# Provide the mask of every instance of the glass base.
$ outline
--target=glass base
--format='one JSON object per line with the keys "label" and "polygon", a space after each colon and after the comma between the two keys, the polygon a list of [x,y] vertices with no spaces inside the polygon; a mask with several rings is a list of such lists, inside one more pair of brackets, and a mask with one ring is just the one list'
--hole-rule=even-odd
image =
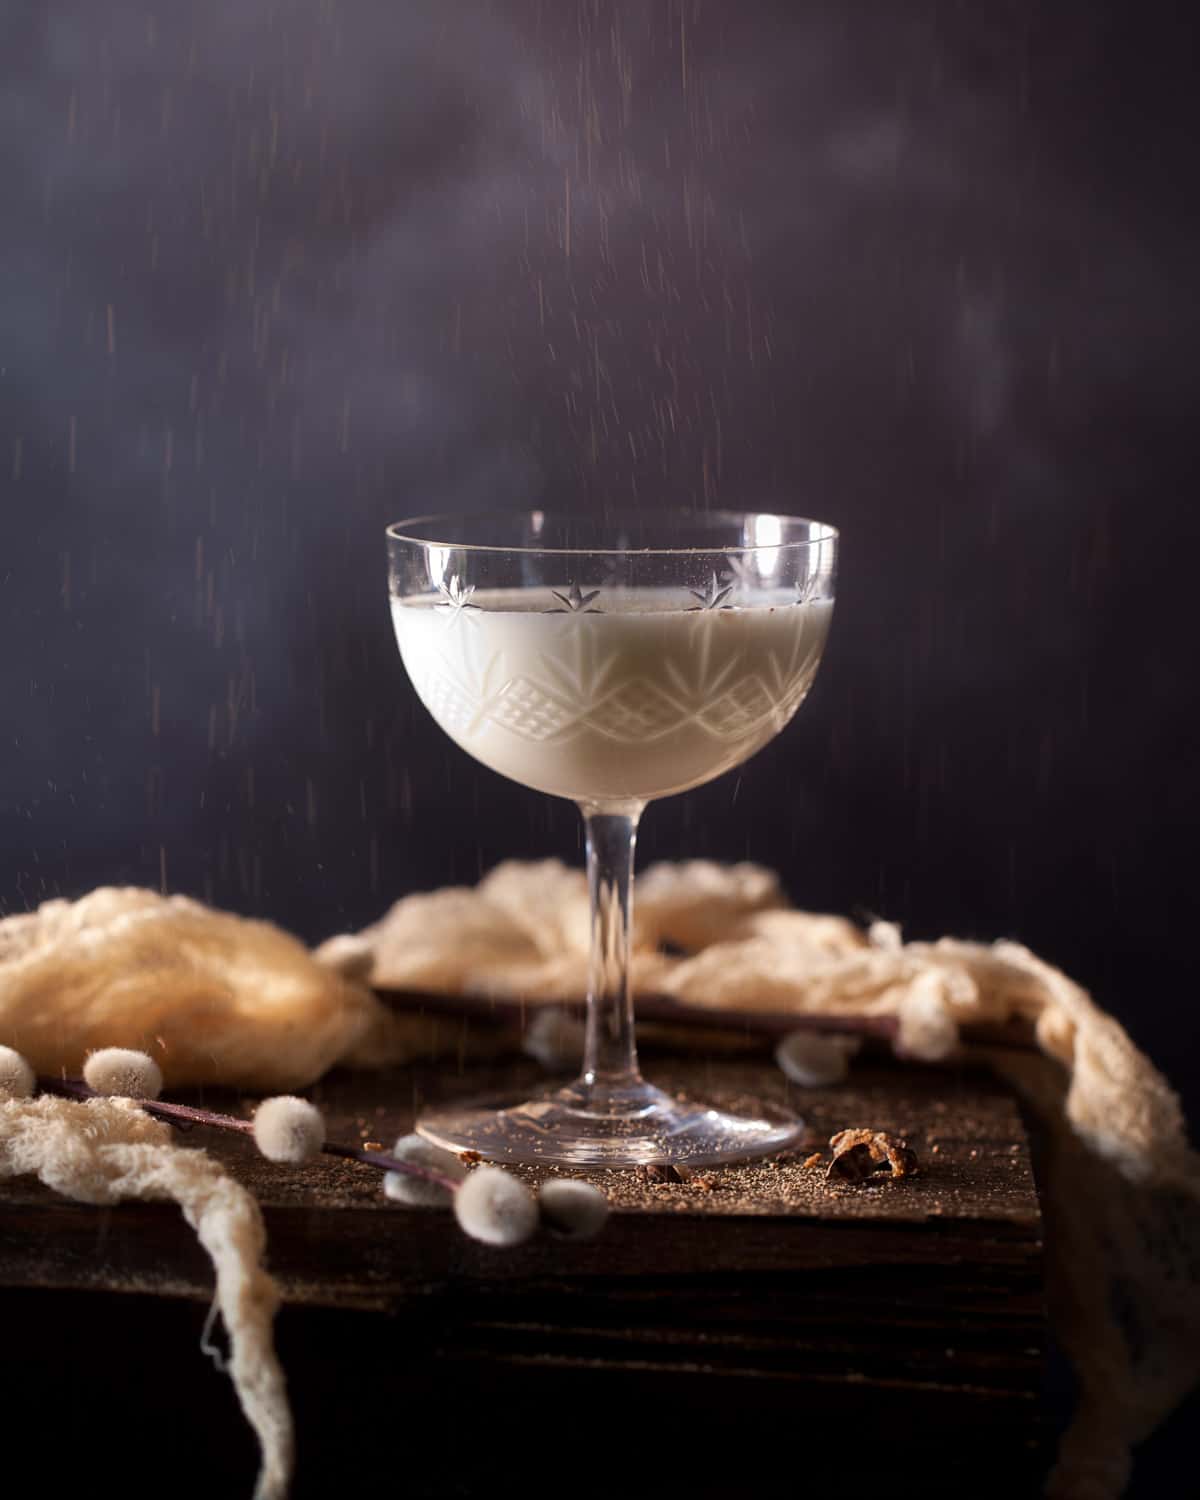
{"label": "glass base", "polygon": [[477,1103],[448,1108],[419,1118],[416,1131],[436,1145],[457,1153],[470,1151],[497,1162],[616,1168],[655,1164],[717,1165],[760,1157],[796,1147],[803,1133],[803,1122],[793,1116],[745,1117],[672,1096],[642,1081],[627,1087],[586,1089],[577,1083],[504,1107]]}

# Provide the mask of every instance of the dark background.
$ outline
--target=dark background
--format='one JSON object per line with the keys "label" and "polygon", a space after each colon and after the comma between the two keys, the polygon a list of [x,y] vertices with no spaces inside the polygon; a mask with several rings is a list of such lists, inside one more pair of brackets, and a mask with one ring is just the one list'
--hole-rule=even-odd
{"label": "dark background", "polygon": [[404,891],[474,878],[504,855],[578,857],[576,812],[495,777],[449,744],[413,699],[390,636],[381,528],[403,514],[469,505],[778,507],[832,520],[844,532],[839,607],[821,679],[795,726],[740,773],[648,812],[643,856],[751,857],[780,869],[799,904],[901,920],[910,935],[1018,936],[1091,987],[1198,1103],[1200,1038],[1190,957],[1196,911],[1196,333],[1195,81],[1188,8],[1096,3],[692,3],[209,0],[206,4],[49,0],[0,11],[0,499],[4,525],[0,900],[10,912],[105,882],[149,883],[276,919],[312,940],[366,922]]}

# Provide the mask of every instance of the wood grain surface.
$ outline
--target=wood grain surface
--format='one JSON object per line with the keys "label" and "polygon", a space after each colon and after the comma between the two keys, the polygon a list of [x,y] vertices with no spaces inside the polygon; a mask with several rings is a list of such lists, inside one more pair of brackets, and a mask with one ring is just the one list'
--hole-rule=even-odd
{"label": "wood grain surface", "polygon": [[[820,1433],[819,1463],[841,1493],[928,1494],[1022,1494],[1040,1465],[1039,1386],[1043,1341],[1041,1223],[1026,1134],[1014,1099],[983,1071],[860,1065],[842,1087],[799,1094],[762,1060],[656,1061],[654,1081],[732,1105],[764,1099],[801,1106],[815,1151],[844,1126],[866,1125],[905,1136],[919,1156],[919,1176],[860,1187],[831,1184],[801,1160],[705,1170],[710,1183],[653,1183],[630,1171],[598,1174],[615,1210],[601,1238],[582,1245],[542,1236],[514,1251],[495,1251],[465,1239],[446,1210],[404,1208],[385,1200],[373,1170],[331,1158],[301,1169],[269,1165],[244,1138],[198,1130],[183,1138],[216,1154],[259,1196],[268,1227],[270,1264],[287,1297],[278,1333],[303,1425],[300,1494],[326,1493],[346,1452],[372,1474],[386,1462],[381,1443],[397,1401],[409,1401],[433,1444],[404,1483],[410,1494],[480,1494],[490,1482],[485,1434],[519,1431],[532,1415],[549,1455],[590,1424],[636,1425],[652,1447],[646,1483],[686,1485],[688,1493],[731,1493],[771,1429],[785,1442]],[[157,1353],[171,1371],[162,1385],[148,1380],[136,1354],[126,1360],[120,1380],[183,1420],[227,1405],[194,1346],[213,1282],[205,1258],[173,1206],[134,1204],[103,1210],[67,1202],[25,1179],[1,1186],[0,1303],[55,1337]],[[534,1065],[518,1061],[460,1073],[434,1066],[331,1076],[315,1092],[335,1141],[392,1143],[426,1102],[544,1082]],[[196,1458],[197,1493],[215,1493],[254,1467],[241,1437]],[[28,1375],[20,1399],[49,1398],[62,1387],[63,1370],[47,1354],[42,1383]],[[458,1420],[480,1437],[457,1455],[453,1479],[433,1455],[454,1439]],[[586,1469],[570,1485],[574,1494],[609,1494],[600,1470]],[[253,1102],[208,1095],[203,1103],[240,1112]],[[659,1419],[680,1427],[662,1446]],[[984,1475],[977,1466],[982,1444],[992,1453]]]}

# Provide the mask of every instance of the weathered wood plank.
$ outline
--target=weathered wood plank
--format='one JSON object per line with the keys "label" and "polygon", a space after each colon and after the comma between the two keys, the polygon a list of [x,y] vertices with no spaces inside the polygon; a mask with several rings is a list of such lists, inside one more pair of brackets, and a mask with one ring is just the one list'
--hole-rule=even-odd
{"label": "weathered wood plank", "polygon": [[[650,1184],[633,1171],[594,1174],[616,1210],[602,1239],[579,1245],[541,1238],[515,1252],[496,1252],[463,1239],[446,1211],[401,1208],[382,1197],[377,1172],[330,1157],[300,1169],[266,1163],[245,1138],[199,1130],[184,1138],[208,1149],[256,1193],[267,1217],[273,1264],[290,1294],[305,1301],[378,1303],[448,1279],[512,1280],[769,1271],[831,1267],[968,1263],[1013,1267],[1036,1258],[1040,1221],[1025,1135],[1012,1097],[979,1074],[876,1067],[839,1088],[814,1092],[803,1100],[814,1146],[845,1125],[863,1124],[905,1135],[923,1163],[915,1179],[856,1187],[831,1184],[799,1162],[747,1165],[708,1172],[709,1191],[690,1183]],[[114,1286],[197,1296],[208,1295],[208,1268],[177,1212],[168,1205],[130,1204],[104,1211],[69,1203],[27,1178],[0,1188],[6,1233],[0,1256],[0,1284]],[[389,1075],[340,1075],[316,1090],[335,1140],[392,1142],[426,1099],[507,1083],[533,1086],[539,1075],[521,1064],[449,1081],[436,1070],[405,1069]],[[756,1096],[786,1102],[788,1088],[778,1073],[752,1063],[674,1064],[660,1074],[670,1086],[702,1088],[719,1102],[751,1103]],[[250,1101],[209,1100],[242,1113]]]}
{"label": "weathered wood plank", "polygon": [[[851,1124],[906,1134],[923,1162],[919,1177],[867,1188],[835,1187],[798,1162],[723,1169],[708,1192],[687,1183],[655,1186],[633,1173],[598,1174],[616,1210],[602,1237],[584,1245],[541,1237],[515,1251],[497,1252],[465,1239],[445,1210],[404,1209],[383,1199],[376,1172],[335,1158],[295,1170],[267,1164],[244,1138],[198,1131],[184,1139],[212,1150],[260,1197],[269,1230],[271,1264],[288,1298],[276,1330],[298,1420],[300,1467],[294,1498],[372,1491],[381,1481],[412,1496],[446,1497],[551,1487],[608,1500],[614,1487],[723,1497],[787,1480],[816,1494],[1002,1497],[1031,1493],[1042,1459],[1038,1397],[1043,1339],[1040,1219],[1025,1133],[1013,1098],[981,1071],[858,1066],[848,1084],[803,1097],[814,1143]],[[169,1475],[173,1495],[248,1494],[254,1454],[226,1386],[195,1349],[212,1273],[177,1210],[133,1203],[106,1211],[67,1202],[28,1180],[0,1185],[0,1314],[26,1333],[20,1387],[5,1410],[21,1424],[52,1402],[69,1444],[95,1443],[136,1410],[141,1452]],[[334,1139],[390,1144],[426,1100],[542,1081],[524,1061],[452,1076],[442,1066],[332,1077],[317,1091]],[[786,1101],[785,1080],[761,1060],[656,1062],[655,1080],[729,1101],[756,1095]],[[106,1384],[74,1376],[102,1352]],[[206,1100],[242,1113],[242,1100]]]}

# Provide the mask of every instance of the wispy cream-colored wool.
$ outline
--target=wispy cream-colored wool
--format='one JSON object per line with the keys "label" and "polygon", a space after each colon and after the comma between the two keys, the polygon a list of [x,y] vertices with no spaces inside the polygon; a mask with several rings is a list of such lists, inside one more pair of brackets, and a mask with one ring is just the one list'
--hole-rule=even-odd
{"label": "wispy cream-colored wool", "polygon": [[676,863],[663,862],[649,866],[638,878],[635,917],[639,945],[649,946],[671,944],[684,949],[695,949],[726,938],[750,914],[788,905],[775,873],[748,862],[729,866],[702,859]]}
{"label": "wispy cream-colored wool", "polygon": [[0,1041],[18,1049],[40,1073],[79,1072],[90,1050],[117,1046],[149,1052],[169,1085],[216,1083],[267,1091],[287,1090],[310,1084],[364,1035],[382,1009],[364,986],[315,961],[301,943],[270,924],[214,911],[190,900],[137,889],[101,888],[77,901],[49,900],[34,913],[0,919]]}
{"label": "wispy cream-colored wool", "polygon": [[1177,1185],[1147,1186],[1140,1152],[1136,1180],[1117,1166],[1120,1158],[1098,1153],[1070,1121],[1066,1098],[1073,1085],[1069,1075],[1045,1054],[1008,1048],[992,1051],[993,1066],[1022,1093],[1046,1129],[1039,1179],[1046,1232],[1047,1297],[1055,1333],[1075,1368],[1080,1395],[1046,1492],[1054,1500],[1117,1500],[1131,1475],[1133,1450],[1194,1387],[1200,1372],[1200,1298],[1196,1262],[1200,1233],[1200,1197],[1193,1175],[1186,1173]]}
{"label": "wispy cream-colored wool", "polygon": [[[775,874],[755,866],[697,862],[653,866],[638,880],[636,902],[644,917],[635,958],[635,988],[658,990],[697,1007],[826,1015],[895,1016],[899,1022],[897,1051],[916,1060],[939,1061],[954,1053],[963,1024],[1030,1020],[1043,1050],[1070,1069],[1066,1116],[1092,1149],[1113,1160],[1130,1180],[1160,1183],[1189,1180],[1196,1169],[1177,1099],[1156,1069],[1078,985],[1016,943],[983,944],[950,939],[905,943],[896,925],[878,921],[866,932],[840,917],[786,909]],[[361,938],[374,946],[374,980],[381,985],[520,995],[527,1000],[574,999],[586,989],[586,929],[586,890],[582,873],[552,860],[530,865],[510,861],[495,868],[479,886],[405,898]],[[651,938],[695,950],[677,957],[646,946]],[[419,970],[401,958],[411,946],[419,951]]]}
{"label": "wispy cream-colored wool", "polygon": [[175,1200],[212,1260],[216,1275],[216,1299],[232,1345],[228,1368],[244,1412],[258,1436],[263,1456],[255,1500],[281,1500],[286,1495],[293,1462],[293,1431],[283,1375],[273,1350],[272,1325],[279,1298],[275,1284],[261,1266],[266,1238],[255,1198],[230,1178],[204,1152],[172,1145],[169,1127],[147,1116],[131,1099],[103,1098],[82,1102],[43,1095],[29,1100],[0,1100],[0,1177],[34,1174],[58,1193],[85,1202],[108,1205],[130,1198]]}
{"label": "wispy cream-colored wool", "polygon": [[[358,935],[374,949],[373,982],[401,988],[437,990],[451,993],[462,989],[467,978],[478,968],[497,961],[506,966],[538,959],[542,955],[524,927],[508,911],[488,900],[481,892],[464,888],[447,888],[439,891],[412,895],[396,903],[382,920]],[[326,952],[326,945],[317,950],[318,957]]]}
{"label": "wispy cream-colored wool", "polygon": [[475,889],[475,894],[510,918],[518,930],[525,934],[536,953],[552,959],[571,953],[587,957],[590,944],[590,916],[587,880],[583,871],[565,866],[558,860],[549,859],[537,862],[505,861],[486,874]]}
{"label": "wispy cream-colored wool", "polygon": [[375,954],[371,942],[356,934],[341,934],[327,940],[319,950],[319,962],[347,978],[369,982],[375,962]]}
{"label": "wispy cream-colored wool", "polygon": [[[475,888],[455,887],[403,897],[379,921],[356,936],[373,949],[372,982],[380,988],[544,1000],[583,999],[587,992],[590,923],[586,877],[555,859],[532,863],[508,861],[497,866]],[[414,1031],[414,1018],[376,1020],[374,1036],[368,1033],[349,1060],[366,1066],[383,1049],[397,1051],[389,1026],[402,1025],[396,1061],[419,1056],[424,1042],[434,1052],[440,1040],[434,1022],[423,1021],[424,1033]],[[650,941],[634,952],[634,982],[644,990],[657,989],[669,963]],[[317,948],[315,957],[324,962],[340,953],[345,939],[341,934]]]}

